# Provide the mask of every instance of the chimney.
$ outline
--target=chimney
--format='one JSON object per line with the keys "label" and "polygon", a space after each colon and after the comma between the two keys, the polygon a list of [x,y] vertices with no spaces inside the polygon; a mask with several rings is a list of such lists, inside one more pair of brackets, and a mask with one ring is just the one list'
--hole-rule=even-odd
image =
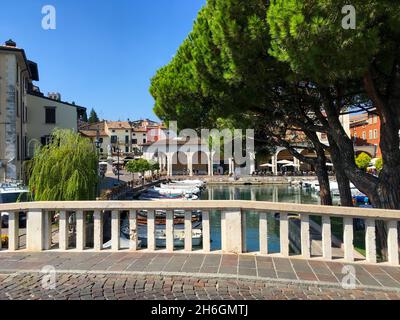
{"label": "chimney", "polygon": [[9,39],[9,40],[5,42],[5,46],[12,47],[16,47],[16,42],[12,41],[14,40]]}
{"label": "chimney", "polygon": [[48,93],[48,98],[49,98],[56,101],[61,101],[61,94],[56,92],[52,92]]}

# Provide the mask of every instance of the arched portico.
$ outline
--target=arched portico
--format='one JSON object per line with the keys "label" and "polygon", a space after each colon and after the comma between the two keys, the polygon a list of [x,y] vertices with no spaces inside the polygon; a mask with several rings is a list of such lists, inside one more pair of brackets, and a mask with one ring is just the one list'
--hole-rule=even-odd
{"label": "arched portico", "polygon": [[190,161],[188,156],[185,152],[181,151],[177,151],[179,152],[174,153],[172,157],[172,175],[186,175],[190,174],[189,169],[189,163]]}
{"label": "arched portico", "polygon": [[192,156],[192,171],[194,175],[208,175],[210,174],[209,170],[211,169],[212,171],[212,166],[210,166],[209,161],[210,163],[210,158],[208,154],[206,152],[202,151],[196,151]]}

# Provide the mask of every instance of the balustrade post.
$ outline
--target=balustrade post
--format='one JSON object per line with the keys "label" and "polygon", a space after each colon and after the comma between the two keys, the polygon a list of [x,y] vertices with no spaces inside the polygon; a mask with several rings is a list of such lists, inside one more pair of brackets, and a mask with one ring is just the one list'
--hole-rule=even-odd
{"label": "balustrade post", "polygon": [[307,259],[311,258],[311,249],[310,232],[309,215],[307,214],[301,214],[301,252],[303,257]]}
{"label": "balustrade post", "polygon": [[137,217],[136,210],[130,210],[129,215],[129,220],[130,240],[130,250],[132,251],[136,251],[138,247],[138,238],[137,221]]}
{"label": "balustrade post", "polygon": [[45,249],[49,249],[51,244],[51,239],[49,235],[51,231],[51,221],[49,222],[50,217],[49,212],[44,212],[40,209],[31,209],[27,214],[27,250],[35,252],[43,251],[41,250]]}
{"label": "balustrade post", "polygon": [[155,230],[155,211],[153,210],[148,210],[147,213],[147,247],[148,251],[155,251],[156,247]]}
{"label": "balustrade post", "polygon": [[84,250],[86,246],[86,214],[81,210],[77,211],[76,212],[76,249],[80,251]]}
{"label": "balustrade post", "polygon": [[284,257],[288,257],[289,255],[289,225],[288,214],[286,213],[280,213],[280,249],[281,253]]}
{"label": "balustrade post", "polygon": [[268,254],[268,230],[267,213],[263,212],[259,214],[259,239],[260,245],[259,243],[260,249],[260,254]]}
{"label": "balustrade post", "polygon": [[323,258],[328,260],[332,260],[332,245],[331,224],[331,220],[329,216],[322,216],[322,250]]}
{"label": "balustrade post", "polygon": [[52,212],[47,211],[43,211],[43,219],[44,227],[43,225],[44,235],[44,240],[43,238],[44,244],[42,245],[44,245],[43,249],[46,250],[47,250],[51,249],[52,243]]}
{"label": "balustrade post", "polygon": [[184,250],[188,252],[191,252],[192,250],[192,212],[190,211],[185,211],[184,233],[184,238],[185,236],[184,243]]}
{"label": "balustrade post", "polygon": [[174,211],[168,210],[166,213],[166,250],[170,252],[173,252],[174,250]]}
{"label": "balustrade post", "polygon": [[375,219],[373,219],[367,218],[369,219],[365,219],[365,226],[366,230],[365,234],[366,240],[365,238],[366,254],[366,261],[370,263],[376,263],[377,261],[376,248],[376,238],[375,223],[376,225]]}
{"label": "balustrade post", "polygon": [[114,251],[118,251],[120,248],[120,212],[117,210],[113,210],[112,213],[111,229],[111,234],[112,250]]}
{"label": "balustrade post", "polygon": [[226,252],[239,254],[243,252],[244,242],[246,238],[243,232],[243,221],[241,209],[237,208],[238,209],[228,209],[223,211],[221,216],[222,220],[221,225],[221,236],[223,240],[222,245],[222,251]]}
{"label": "balustrade post", "polygon": [[2,221],[2,216],[0,211],[0,251],[2,248],[2,240],[1,242],[2,236],[1,238],[2,234],[2,224],[3,226]]}
{"label": "balustrade post", "polygon": [[354,247],[353,240],[354,236],[353,229],[353,218],[351,217],[344,217],[343,220],[343,233],[344,253],[344,257],[345,261],[352,262],[354,261]]}
{"label": "balustrade post", "polygon": [[210,216],[208,211],[203,211],[202,214],[202,225],[203,247],[203,252],[208,253],[206,252],[210,252]]}
{"label": "balustrade post", "polygon": [[64,211],[60,211],[59,218],[59,249],[64,251],[68,249],[69,245],[69,227],[68,216],[68,212]]}
{"label": "balustrade post", "polygon": [[19,213],[17,212],[9,212],[8,231],[8,249],[9,251],[13,251],[18,250],[19,246]]}
{"label": "balustrade post", "polygon": [[398,223],[396,220],[386,221],[388,233],[387,237],[388,255],[388,262],[392,265],[398,266],[399,264],[399,254],[398,233]]}
{"label": "balustrade post", "polygon": [[103,212],[99,210],[95,210],[93,215],[94,223],[94,250],[97,251],[101,251],[103,248]]}

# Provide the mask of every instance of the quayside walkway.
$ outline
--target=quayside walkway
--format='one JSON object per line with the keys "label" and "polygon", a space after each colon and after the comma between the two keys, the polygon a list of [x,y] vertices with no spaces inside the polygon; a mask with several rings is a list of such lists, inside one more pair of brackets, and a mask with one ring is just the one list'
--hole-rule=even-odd
{"label": "quayside walkway", "polygon": [[[342,281],[346,275],[342,273],[345,263],[317,260],[304,260],[293,258],[269,257],[250,255],[185,253],[91,252],[80,253],[72,252],[56,252],[22,253],[5,253],[0,255],[0,299],[191,299],[370,299],[400,299],[400,268],[365,264],[346,264],[347,268],[353,266],[355,273],[355,288],[343,288]],[[42,279],[55,270],[56,287],[44,290]]]}
{"label": "quayside walkway", "polygon": [[[93,298],[94,291],[102,299],[106,295],[121,298],[147,298],[143,292],[152,292],[150,297],[179,298],[205,297],[203,287],[210,285],[212,294],[206,292],[209,299],[235,297],[224,293],[232,293],[252,291],[254,295],[246,295],[242,298],[262,298],[273,297],[288,298],[309,297],[336,298],[400,298],[399,235],[399,211],[391,210],[335,207],[249,201],[92,201],[78,202],[37,202],[0,205],[0,212],[8,212],[8,243],[0,250],[0,270],[2,274],[0,288],[0,298],[49,297],[50,293],[41,287],[40,282],[42,267],[47,266],[54,269],[61,282],[56,287],[58,298]],[[248,253],[247,221],[248,212],[258,214],[259,251]],[[365,257],[354,254],[354,219],[363,219],[365,227]],[[385,224],[387,232],[387,260],[378,262],[376,240],[376,222]],[[268,245],[271,219],[275,219],[278,228],[279,252],[270,253]],[[338,257],[332,232],[332,218],[342,220],[341,249],[342,255]],[[201,210],[201,246],[193,246],[194,233],[192,221],[194,210]],[[319,253],[313,252],[310,225],[320,220],[321,237]],[[164,249],[157,248],[157,242],[160,238],[157,220],[157,213],[165,215]],[[216,224],[220,227],[219,240],[222,249],[214,252],[211,247],[211,231]],[[104,250],[105,215],[111,219],[110,228],[111,248]],[[27,225],[24,231],[26,243],[21,242],[18,219],[21,213],[26,214]],[[123,248],[120,237],[122,227],[129,235],[129,248]],[[138,225],[145,223],[147,244],[141,243]],[[53,236],[54,226],[52,218],[56,212],[59,216],[56,242]],[[343,284],[350,283],[354,273],[356,289],[344,289]],[[293,238],[299,247],[296,254],[292,254],[289,248]],[[176,219],[180,219],[185,228],[175,231]],[[174,242],[183,240],[184,248],[179,250]],[[128,219],[128,226],[122,226],[122,215]],[[296,219],[298,226],[294,229],[290,219]],[[71,224],[71,213],[75,221]],[[88,242],[89,233],[92,241]]]}

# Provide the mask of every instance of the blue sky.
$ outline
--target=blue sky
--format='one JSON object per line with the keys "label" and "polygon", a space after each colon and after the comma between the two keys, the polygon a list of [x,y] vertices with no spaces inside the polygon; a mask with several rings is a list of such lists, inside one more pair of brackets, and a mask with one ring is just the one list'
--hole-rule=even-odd
{"label": "blue sky", "polygon": [[[10,38],[17,42],[17,46],[25,49],[28,59],[38,62],[40,81],[36,83],[45,94],[51,91],[60,92],[63,100],[76,103],[89,108],[94,107],[100,118],[116,120],[147,118],[156,119],[152,111],[154,102],[149,92],[150,80],[158,68],[169,62],[179,46],[191,30],[198,12],[207,0],[45,0],[0,0],[0,43]],[[43,5],[52,5],[56,8],[57,30],[45,30],[40,26],[43,16],[41,12]]]}

